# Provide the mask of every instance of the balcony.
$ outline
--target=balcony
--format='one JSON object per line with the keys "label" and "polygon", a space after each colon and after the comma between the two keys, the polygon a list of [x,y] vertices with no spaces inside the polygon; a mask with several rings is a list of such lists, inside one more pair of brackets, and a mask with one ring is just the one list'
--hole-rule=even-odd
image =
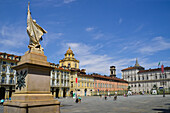
{"label": "balcony", "polygon": [[6,81],[7,80],[1,80],[1,84],[7,84]]}
{"label": "balcony", "polygon": [[9,80],[9,84],[11,85],[15,84],[14,81],[15,80]]}

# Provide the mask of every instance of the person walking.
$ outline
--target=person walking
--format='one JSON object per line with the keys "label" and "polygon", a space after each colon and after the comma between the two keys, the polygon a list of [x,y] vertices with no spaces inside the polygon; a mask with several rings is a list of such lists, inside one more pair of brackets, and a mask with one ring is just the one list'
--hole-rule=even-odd
{"label": "person walking", "polygon": [[107,95],[105,93],[105,100],[107,100]]}
{"label": "person walking", "polygon": [[114,100],[117,100],[117,94],[114,95]]}

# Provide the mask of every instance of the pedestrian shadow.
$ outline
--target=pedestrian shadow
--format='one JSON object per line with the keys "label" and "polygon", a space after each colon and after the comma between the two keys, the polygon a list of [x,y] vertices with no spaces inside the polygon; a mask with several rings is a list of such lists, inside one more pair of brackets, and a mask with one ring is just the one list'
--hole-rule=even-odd
{"label": "pedestrian shadow", "polygon": [[165,105],[170,105],[170,103],[166,103]]}
{"label": "pedestrian shadow", "polygon": [[151,110],[160,111],[162,113],[170,113],[170,109],[163,109],[159,108],[157,109],[153,109]]}

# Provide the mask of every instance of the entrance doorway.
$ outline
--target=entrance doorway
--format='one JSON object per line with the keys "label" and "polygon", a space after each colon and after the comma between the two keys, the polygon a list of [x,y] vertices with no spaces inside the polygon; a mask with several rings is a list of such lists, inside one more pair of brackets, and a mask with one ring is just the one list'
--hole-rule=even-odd
{"label": "entrance doorway", "polygon": [[1,87],[0,90],[0,100],[3,99],[5,99],[5,93],[6,89],[3,87]]}
{"label": "entrance doorway", "polygon": [[59,92],[59,89],[56,89],[56,98],[60,97],[58,96]]}
{"label": "entrance doorway", "polygon": [[10,86],[9,89],[9,99],[12,95],[13,89],[12,91],[12,86]]}
{"label": "entrance doorway", "polygon": [[63,97],[66,97],[66,89],[64,87],[63,92]]}

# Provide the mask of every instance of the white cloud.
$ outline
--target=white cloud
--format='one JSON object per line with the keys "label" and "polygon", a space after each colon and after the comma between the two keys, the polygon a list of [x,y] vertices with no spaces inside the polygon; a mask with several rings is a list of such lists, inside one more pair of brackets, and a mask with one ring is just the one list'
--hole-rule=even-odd
{"label": "white cloud", "polygon": [[94,29],[94,27],[89,27],[85,29],[87,32],[93,31]]}
{"label": "white cloud", "polygon": [[161,37],[156,37],[151,40],[151,42],[147,43],[144,45],[142,46],[144,47],[139,48],[139,52],[143,53],[144,54],[152,54],[159,51],[163,50],[170,49],[170,42],[165,41],[163,37],[159,36]]}
{"label": "white cloud", "polygon": [[65,34],[61,33],[50,33],[50,32],[45,36],[44,36],[43,40],[45,41],[42,41],[43,48],[44,47],[45,47],[52,42],[56,41],[56,39],[59,39]]}
{"label": "white cloud", "polygon": [[26,42],[28,38],[26,32],[26,28],[24,31],[24,28],[17,25],[3,25],[0,29],[0,45],[1,45],[0,47],[7,48],[5,49],[14,48],[19,48],[24,46],[25,44],[26,46]]}
{"label": "white cloud", "polygon": [[96,40],[104,37],[104,34],[102,33],[99,33],[95,34],[93,39],[97,39]]}
{"label": "white cloud", "polygon": [[118,77],[120,77],[121,73],[121,71],[123,68],[127,68],[127,65],[129,65],[129,63],[135,62],[135,58],[131,59],[126,59],[128,58],[122,59],[117,59],[113,57],[111,57],[105,54],[96,54],[94,53],[100,49],[96,49],[100,46],[99,45],[93,46],[88,45],[81,43],[67,43],[66,45],[71,47],[71,48],[75,54],[75,59],[76,57],[79,61],[80,59],[80,66],[81,68],[85,68],[87,71],[87,73],[95,73],[93,72],[110,75],[110,71],[109,70],[112,65],[116,66],[117,70]]}
{"label": "white cloud", "polygon": [[137,32],[143,29],[144,25],[143,24],[139,26],[135,29],[134,33],[135,32]]}
{"label": "white cloud", "polygon": [[123,20],[122,19],[121,17],[119,20],[119,24],[121,24]]}
{"label": "white cloud", "polygon": [[76,1],[77,0],[64,0],[63,2],[66,4]]}

